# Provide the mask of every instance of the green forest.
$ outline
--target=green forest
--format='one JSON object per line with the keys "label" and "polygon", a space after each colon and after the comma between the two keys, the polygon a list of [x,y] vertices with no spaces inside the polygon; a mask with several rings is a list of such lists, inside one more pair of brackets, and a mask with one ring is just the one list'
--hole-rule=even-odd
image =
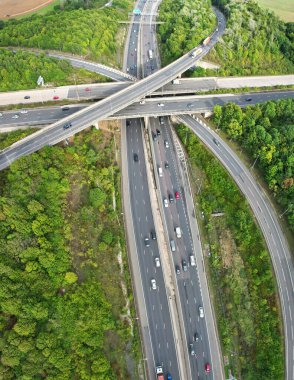
{"label": "green forest", "polygon": [[[137,366],[139,347],[138,333],[126,316],[126,303],[128,298],[132,302],[131,288],[126,256],[120,198],[120,172],[117,163],[113,162],[115,145],[113,133],[94,130],[79,134],[67,147],[58,146],[44,148],[39,152],[16,161],[6,170],[0,172],[0,268],[1,277],[0,300],[1,309],[0,318],[1,333],[0,338],[1,354],[0,379],[43,379],[62,380],[75,379],[93,380],[130,379],[130,374]],[[27,132],[22,131],[0,136],[0,149],[22,136]],[[123,294],[121,282],[126,284],[128,295]],[[123,273],[117,259],[122,253]],[[130,372],[127,366],[126,359],[133,364]],[[131,319],[134,312],[131,307]]]}
{"label": "green forest", "polygon": [[213,120],[217,126],[226,132],[230,138],[238,142],[246,151],[250,157],[254,160],[256,159],[256,165],[262,172],[267,183],[275,198],[281,206],[281,212],[285,212],[285,217],[287,217],[292,231],[294,231],[294,102],[292,98],[286,100],[272,101],[247,107],[243,109],[231,102],[223,107],[219,106],[215,106]]}
{"label": "green forest", "polygon": [[[204,228],[204,235],[203,244],[209,246],[210,256],[207,260],[209,265],[210,279],[213,291],[214,307],[217,314],[217,321],[225,363],[226,372],[229,367],[236,378],[246,380],[260,379],[273,380],[282,380],[284,376],[284,362],[282,337],[275,280],[272,270],[270,258],[260,231],[256,225],[249,206],[240,192],[237,186],[220,164],[190,130],[183,126],[178,126],[177,131],[187,150],[188,160],[195,197],[196,209],[204,212],[204,220],[200,219],[200,223]],[[212,212],[222,212],[223,216],[213,217]],[[202,183],[199,194],[199,179]]]}
{"label": "green forest", "polygon": [[24,19],[13,19],[3,22],[0,29],[0,46],[18,46],[57,50],[85,56],[92,59],[112,65],[118,64],[117,52],[123,48],[123,38],[118,38],[118,32],[124,28],[118,21],[126,19],[128,10],[130,10],[130,2],[127,0],[118,0],[116,8],[105,8],[100,10],[96,9],[57,10],[51,13],[42,16],[36,14]]}
{"label": "green forest", "polygon": [[48,57],[45,54],[37,55],[24,51],[13,52],[5,49],[0,49],[0,91],[10,91],[37,88],[37,80],[39,75],[43,76],[46,85],[57,86],[68,85],[77,83],[77,84],[108,81],[108,79],[98,74],[90,72],[86,70],[73,68],[69,62]]}
{"label": "green forest", "polygon": [[216,24],[216,18],[211,8],[211,2],[208,0],[182,0],[178,1],[168,0],[163,0],[159,9],[159,21],[164,22],[158,26],[158,40],[160,45],[162,65],[166,65],[178,58],[188,51],[202,42],[213,30]]}

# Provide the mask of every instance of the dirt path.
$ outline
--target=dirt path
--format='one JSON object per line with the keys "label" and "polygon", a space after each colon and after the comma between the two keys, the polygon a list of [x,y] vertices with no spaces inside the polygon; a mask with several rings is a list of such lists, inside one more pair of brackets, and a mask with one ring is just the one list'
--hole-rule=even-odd
{"label": "dirt path", "polygon": [[0,15],[0,19],[10,18],[34,11],[46,6],[53,2],[55,0],[25,0],[27,1],[21,0],[1,0]]}

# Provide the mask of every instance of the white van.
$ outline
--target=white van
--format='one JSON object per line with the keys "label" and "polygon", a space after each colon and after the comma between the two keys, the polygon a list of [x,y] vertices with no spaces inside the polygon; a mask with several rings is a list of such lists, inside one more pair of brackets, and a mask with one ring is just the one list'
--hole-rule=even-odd
{"label": "white van", "polygon": [[180,227],[176,227],[175,230],[175,231],[177,238],[181,238],[181,231]]}
{"label": "white van", "polygon": [[196,263],[195,258],[193,254],[191,254],[190,257],[190,265],[192,266],[196,266]]}
{"label": "white van", "polygon": [[158,170],[159,177],[162,177],[163,176],[163,172],[161,167],[159,165]]}

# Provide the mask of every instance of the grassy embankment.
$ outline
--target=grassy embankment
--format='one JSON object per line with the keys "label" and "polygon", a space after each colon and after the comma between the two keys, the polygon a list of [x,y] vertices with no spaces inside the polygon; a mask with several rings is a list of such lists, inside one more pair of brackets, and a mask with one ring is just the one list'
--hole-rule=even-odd
{"label": "grassy embankment", "polygon": [[[195,197],[195,203],[199,205],[205,216],[204,221],[200,218],[205,254],[210,252],[211,256],[205,259],[209,274],[211,291],[213,298],[227,375],[230,368],[236,378],[245,380],[262,379],[282,380],[284,375],[284,367],[282,336],[276,285],[269,255],[259,229],[254,222],[253,216],[247,203],[230,177],[218,162],[189,130],[180,125],[177,129],[181,139],[185,144],[187,151]],[[223,216],[214,217],[212,212],[222,212]],[[200,187],[202,191],[197,195]]]}
{"label": "grassy embankment", "polygon": [[[0,377],[7,379],[21,378],[26,379],[36,378],[69,379],[77,377],[83,379],[127,379],[138,378],[136,371],[139,358],[139,346],[138,331],[133,326],[134,313],[121,214],[120,185],[120,174],[118,164],[114,161],[115,149],[114,139],[120,139],[118,134],[93,130],[75,136],[68,147],[57,146],[44,148],[39,152],[14,162],[8,169],[0,173],[0,223],[1,318],[1,356]],[[1,136],[0,148],[10,144],[29,132],[23,131]],[[127,294],[121,289],[126,286]]]}
{"label": "grassy embankment", "polygon": [[266,8],[272,11],[282,19],[283,21],[288,22],[294,22],[294,4],[292,0],[257,0],[258,3],[264,8]]}

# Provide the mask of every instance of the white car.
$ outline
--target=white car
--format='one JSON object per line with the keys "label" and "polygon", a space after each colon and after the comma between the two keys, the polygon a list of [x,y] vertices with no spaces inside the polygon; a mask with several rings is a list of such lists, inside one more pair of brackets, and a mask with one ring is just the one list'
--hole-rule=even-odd
{"label": "white car", "polygon": [[145,100],[141,100],[140,103],[141,104],[145,104]]}
{"label": "white car", "polygon": [[169,148],[169,144],[168,140],[164,140],[164,144],[166,148]]}
{"label": "white car", "polygon": [[168,207],[168,200],[165,198],[163,199],[164,207]]}
{"label": "white car", "polygon": [[181,236],[181,231],[180,227],[176,227],[175,230],[176,236],[177,238],[181,238],[182,234]]}
{"label": "white car", "polygon": [[20,113],[23,114],[27,114],[29,112],[26,110],[21,110]]}
{"label": "white car", "polygon": [[19,118],[19,115],[14,115],[13,114],[12,119],[16,119]]}
{"label": "white car", "polygon": [[204,318],[204,310],[202,306],[199,306],[199,316],[200,318]]}
{"label": "white car", "polygon": [[164,107],[164,103],[158,103],[158,107]]}
{"label": "white car", "polygon": [[153,290],[156,290],[157,288],[156,281],[153,277],[153,279],[151,279],[151,286]]}
{"label": "white car", "polygon": [[160,261],[159,257],[155,257],[155,265],[156,267],[160,267]]}
{"label": "white car", "polygon": [[0,113],[0,117],[4,116],[2,115],[4,114]]}

